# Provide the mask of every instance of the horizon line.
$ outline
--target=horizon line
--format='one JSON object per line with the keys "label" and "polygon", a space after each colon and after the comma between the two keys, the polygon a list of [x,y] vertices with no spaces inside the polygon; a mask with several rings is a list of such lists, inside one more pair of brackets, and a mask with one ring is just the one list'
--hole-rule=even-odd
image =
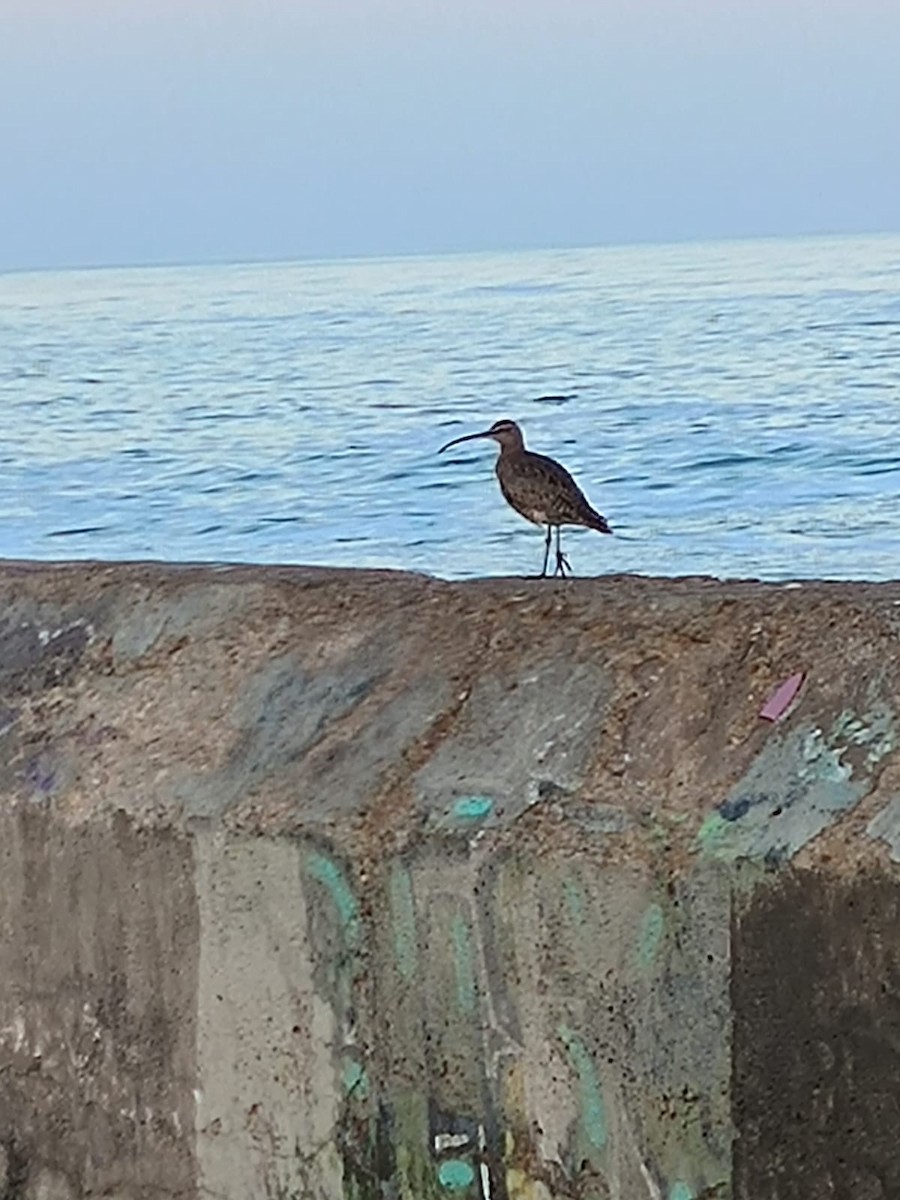
{"label": "horizon line", "polygon": [[746,242],[820,241],[842,239],[875,239],[900,237],[900,229],[858,231],[833,229],[813,232],[737,234],[615,241],[558,245],[527,245],[477,249],[425,250],[360,253],[342,253],[326,256],[316,255],[241,257],[213,257],[196,259],[146,260],[80,264],[0,267],[0,277],[34,275],[217,268],[351,265],[422,260],[492,257],[509,257],[531,254],[577,253],[595,250],[615,250],[676,247],[689,245],[708,246]]}

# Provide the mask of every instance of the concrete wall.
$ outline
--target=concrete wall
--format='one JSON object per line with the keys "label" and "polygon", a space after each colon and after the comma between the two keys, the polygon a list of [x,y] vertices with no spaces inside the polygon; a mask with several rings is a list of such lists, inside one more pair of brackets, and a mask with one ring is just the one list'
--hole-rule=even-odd
{"label": "concrete wall", "polygon": [[[717,584],[702,580],[488,581],[461,585],[390,573],[5,563],[0,575],[0,1196],[68,1200],[84,1197],[339,1200],[827,1200],[895,1200],[900,1194],[900,796],[898,789],[900,586]],[[807,673],[795,707],[777,724],[757,715],[773,688],[797,670]]]}

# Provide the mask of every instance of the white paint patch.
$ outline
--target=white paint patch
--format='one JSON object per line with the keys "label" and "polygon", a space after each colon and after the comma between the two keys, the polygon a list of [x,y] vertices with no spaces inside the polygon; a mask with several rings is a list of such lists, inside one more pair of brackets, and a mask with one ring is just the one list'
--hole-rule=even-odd
{"label": "white paint patch", "polygon": [[491,1196],[490,1175],[488,1167],[483,1161],[480,1165],[480,1175],[484,1200],[490,1200]]}
{"label": "white paint patch", "polygon": [[469,1145],[470,1139],[468,1135],[464,1133],[437,1133],[434,1137],[434,1147],[435,1153],[439,1154],[451,1149],[456,1149],[463,1148]]}
{"label": "white paint patch", "polygon": [[639,1163],[639,1169],[643,1179],[647,1187],[650,1200],[662,1200],[662,1195],[660,1190],[648,1169],[645,1163],[641,1160]]}

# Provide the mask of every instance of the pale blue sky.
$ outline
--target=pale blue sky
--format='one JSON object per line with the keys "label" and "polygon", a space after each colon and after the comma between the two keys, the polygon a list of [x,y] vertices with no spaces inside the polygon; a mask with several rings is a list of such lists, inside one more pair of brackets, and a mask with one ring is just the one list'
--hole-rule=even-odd
{"label": "pale blue sky", "polygon": [[900,231],[900,0],[230,0],[0,0],[0,268],[441,252],[779,234]]}

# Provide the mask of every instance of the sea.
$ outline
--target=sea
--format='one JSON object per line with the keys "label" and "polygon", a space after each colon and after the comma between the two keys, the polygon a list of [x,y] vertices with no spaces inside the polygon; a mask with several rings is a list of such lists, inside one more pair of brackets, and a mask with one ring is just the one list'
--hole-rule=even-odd
{"label": "sea", "polygon": [[543,534],[508,508],[496,485],[493,442],[475,440],[439,456],[442,443],[506,417],[520,422],[529,447],[562,461],[614,530],[614,537],[565,528],[562,542],[577,577],[619,573],[775,580],[897,578],[900,569],[900,236],[741,241],[362,260],[0,274],[0,557],[22,559],[170,560],[400,568],[453,579],[534,574],[543,558]]}

